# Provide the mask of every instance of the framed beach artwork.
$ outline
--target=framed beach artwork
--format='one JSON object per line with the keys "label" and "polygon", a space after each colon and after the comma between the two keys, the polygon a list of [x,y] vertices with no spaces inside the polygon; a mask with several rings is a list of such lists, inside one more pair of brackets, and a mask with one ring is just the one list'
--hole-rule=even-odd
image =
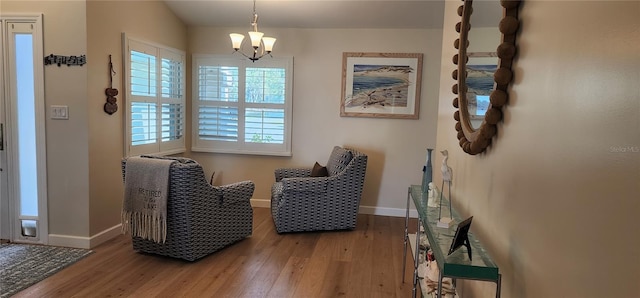
{"label": "framed beach artwork", "polygon": [[342,93],[340,115],[352,117],[400,118],[405,119],[418,119],[419,113],[420,93],[423,55],[419,53],[376,53],[344,52],[343,57],[342,84]]}
{"label": "framed beach artwork", "polygon": [[[467,72],[466,83],[468,89],[466,93],[468,106],[467,108],[471,120],[482,121],[490,103],[490,95],[494,88],[494,74],[497,69],[497,52],[470,52],[468,55],[469,59],[466,65]],[[472,123],[472,127],[479,127],[480,122],[475,125]]]}

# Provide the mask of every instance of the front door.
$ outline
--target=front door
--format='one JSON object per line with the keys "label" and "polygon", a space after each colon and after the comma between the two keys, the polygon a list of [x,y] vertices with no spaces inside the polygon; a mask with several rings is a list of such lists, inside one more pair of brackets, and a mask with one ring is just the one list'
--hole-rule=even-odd
{"label": "front door", "polygon": [[0,153],[0,237],[16,242],[33,242],[46,244],[48,240],[46,193],[46,164],[44,117],[44,82],[41,16],[11,17],[0,16],[2,47],[1,51],[0,76]]}

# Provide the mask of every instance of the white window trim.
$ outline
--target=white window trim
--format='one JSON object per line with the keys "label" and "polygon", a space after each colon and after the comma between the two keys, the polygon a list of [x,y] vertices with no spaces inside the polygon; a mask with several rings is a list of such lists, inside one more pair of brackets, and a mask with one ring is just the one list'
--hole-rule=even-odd
{"label": "white window trim", "polygon": [[[186,66],[186,56],[185,51],[180,50],[156,43],[147,41],[129,36],[125,33],[122,33],[123,55],[123,72],[125,79],[125,83],[122,89],[125,97],[124,111],[125,109],[124,126],[125,132],[124,155],[129,156],[147,154],[168,155],[182,153],[186,151],[185,141],[187,132],[186,129]],[[147,48],[149,52],[158,58],[156,65],[156,73],[158,78],[161,77],[162,58],[167,56],[174,57],[180,57],[185,70],[182,75],[182,87],[183,93],[181,98],[166,98],[162,97],[162,85],[159,81],[156,85],[156,97],[152,99],[135,96],[131,95],[129,88],[131,83],[130,78],[130,42],[134,42],[139,46]],[[161,107],[163,103],[178,103],[182,105],[181,113],[183,121],[182,133],[182,137],[177,140],[162,142],[161,127],[161,117],[157,117],[156,124],[159,130],[157,136],[158,142],[151,144],[132,146],[131,123],[131,103],[134,102],[142,102],[157,103],[158,113],[161,113]]]}
{"label": "white window trim", "polygon": [[[279,156],[291,156],[292,132],[293,73],[293,57],[269,57],[253,62],[243,57],[241,58],[231,55],[192,54],[192,95],[191,99],[192,113],[192,146],[191,151],[198,152],[224,153],[237,154]],[[238,132],[238,142],[227,142],[204,140],[199,139],[199,103],[198,76],[199,66],[204,61],[212,59],[222,61],[226,60],[232,62],[234,66],[239,64],[245,67],[257,66],[270,67],[284,67],[286,70],[285,102],[284,107],[285,114],[284,123],[284,144],[248,143],[244,143],[244,127],[239,127]],[[239,110],[245,108],[245,103],[243,99],[237,103]],[[239,98],[244,98],[244,90],[239,90]],[[240,82],[240,86],[244,86],[244,82]],[[250,104],[257,107],[259,104]]]}

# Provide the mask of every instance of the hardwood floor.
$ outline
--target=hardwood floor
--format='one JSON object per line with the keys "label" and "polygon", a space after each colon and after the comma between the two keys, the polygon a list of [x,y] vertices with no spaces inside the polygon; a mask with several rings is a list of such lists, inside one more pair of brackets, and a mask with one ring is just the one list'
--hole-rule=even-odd
{"label": "hardwood floor", "polygon": [[[254,231],[251,237],[195,262],[189,262],[132,251],[130,236],[121,235],[95,248],[95,253],[52,276],[19,293],[15,297],[109,297],[118,296],[141,297],[384,297],[410,297],[412,286],[412,257],[408,255],[406,261],[405,283],[402,282],[404,218],[367,215],[359,215],[356,229],[352,231],[342,231],[276,234],[268,208],[254,208]],[[415,218],[409,225],[410,231],[415,230]]]}

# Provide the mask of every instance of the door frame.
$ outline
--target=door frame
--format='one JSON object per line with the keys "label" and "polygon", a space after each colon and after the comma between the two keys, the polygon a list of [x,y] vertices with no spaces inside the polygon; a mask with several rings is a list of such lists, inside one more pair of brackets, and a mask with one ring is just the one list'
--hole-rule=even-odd
{"label": "door frame", "polygon": [[[10,210],[12,210],[9,205],[7,186],[8,184],[6,167],[7,165],[6,150],[0,150],[0,240],[11,240],[11,230]],[[0,46],[0,87],[1,85],[3,91],[0,95],[0,122],[2,125],[0,128],[0,134],[2,138],[2,147],[4,147],[5,139],[4,127],[6,122],[5,111],[5,99],[7,96],[7,89],[5,88],[6,82],[4,76],[5,69],[4,68],[4,47]],[[5,26],[4,16],[0,14],[0,45],[6,45],[4,30]]]}
{"label": "door frame", "polygon": [[1,84],[5,93],[0,94],[0,120],[3,125],[4,133],[3,138],[5,150],[0,152],[0,163],[2,170],[0,174],[0,239],[9,236],[8,240],[15,242],[22,242],[48,244],[48,222],[47,189],[45,115],[44,78],[43,29],[42,14],[0,14],[0,27],[3,46],[7,44],[10,37],[8,33],[8,23],[32,23],[34,50],[34,80],[36,148],[38,212],[37,221],[37,237],[26,237],[22,235],[22,228],[20,224],[20,203],[16,201],[20,190],[20,184],[16,169],[18,159],[17,132],[15,114],[16,108],[13,98],[12,83],[9,75],[12,66],[9,59],[9,47],[0,49],[0,72]]}

